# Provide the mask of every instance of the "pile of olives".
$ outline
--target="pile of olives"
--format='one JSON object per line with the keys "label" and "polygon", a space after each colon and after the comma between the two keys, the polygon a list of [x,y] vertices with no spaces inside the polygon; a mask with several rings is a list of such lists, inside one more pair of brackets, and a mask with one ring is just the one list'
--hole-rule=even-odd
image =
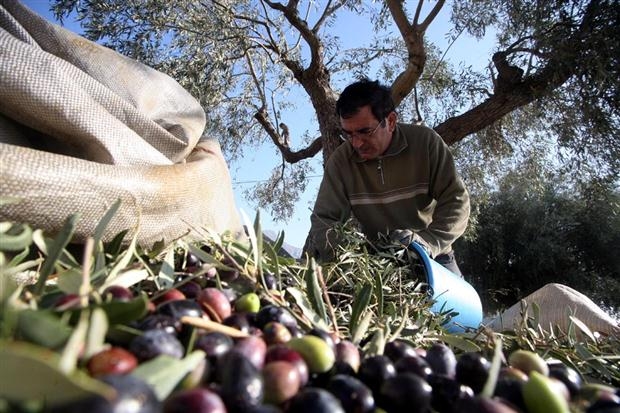
{"label": "pile of olives", "polygon": [[[90,375],[107,383],[118,391],[114,401],[97,398],[81,400],[52,408],[53,412],[124,412],[259,413],[278,412],[301,413],[325,413],[405,412],[412,413],[501,412],[548,413],[576,411],[591,413],[620,412],[620,390],[609,386],[584,384],[576,371],[559,362],[545,361],[534,352],[519,350],[511,353],[503,365],[496,380],[489,380],[490,363],[481,353],[463,352],[459,357],[444,343],[436,342],[427,348],[418,348],[401,339],[387,343],[381,355],[363,355],[358,346],[331,333],[317,329],[302,332],[295,317],[285,308],[262,301],[254,291],[238,295],[233,290],[221,289],[197,279],[192,279],[152,297],[150,313],[133,325],[141,334],[124,343],[115,343],[86,361],[85,366]],[[191,372],[165,400],[158,400],[151,388],[130,373],[140,364],[161,355],[182,359],[189,345],[204,352],[205,358],[196,370]],[[135,296],[130,290],[122,287],[110,287],[106,293],[112,300],[129,300]],[[188,318],[210,320],[226,328],[205,329],[185,322]],[[235,276],[221,272],[221,279]],[[490,394],[487,381],[495,385]]]}

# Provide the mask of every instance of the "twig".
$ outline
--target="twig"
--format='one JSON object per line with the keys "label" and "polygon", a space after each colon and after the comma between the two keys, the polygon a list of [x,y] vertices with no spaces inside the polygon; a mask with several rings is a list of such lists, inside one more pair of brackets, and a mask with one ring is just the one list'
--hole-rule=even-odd
{"label": "twig", "polygon": [[316,267],[317,278],[320,284],[323,296],[329,311],[335,334],[338,334],[339,329],[335,312],[328,294],[328,290],[325,283],[322,273],[322,270],[320,266]]}
{"label": "twig", "polygon": [[82,276],[81,284],[79,290],[80,301],[81,307],[85,308],[88,307],[88,297],[90,290],[90,271],[92,258],[94,247],[94,238],[88,237],[85,244],[84,249],[83,257]]}
{"label": "twig", "polygon": [[235,338],[240,338],[249,337],[249,334],[235,328],[231,327],[209,320],[205,318],[197,317],[183,316],[180,320],[182,323],[192,325],[192,326],[202,328],[209,331],[219,332]]}

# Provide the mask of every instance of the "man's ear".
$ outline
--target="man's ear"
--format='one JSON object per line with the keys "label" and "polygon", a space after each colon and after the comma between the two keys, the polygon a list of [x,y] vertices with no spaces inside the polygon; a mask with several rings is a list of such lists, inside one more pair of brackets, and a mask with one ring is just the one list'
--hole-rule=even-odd
{"label": "man's ear", "polygon": [[389,113],[386,118],[387,119],[388,127],[390,132],[393,132],[396,126],[397,119],[397,115],[395,111],[393,111]]}

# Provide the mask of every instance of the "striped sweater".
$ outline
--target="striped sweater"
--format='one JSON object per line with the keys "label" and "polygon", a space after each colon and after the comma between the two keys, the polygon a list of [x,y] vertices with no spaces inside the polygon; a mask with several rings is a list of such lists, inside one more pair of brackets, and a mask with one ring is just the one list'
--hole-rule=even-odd
{"label": "striped sweater", "polygon": [[309,254],[323,260],[333,259],[333,246],[338,242],[329,230],[337,223],[343,223],[353,215],[360,224],[363,232],[371,240],[377,239],[379,233],[387,234],[395,229],[411,229],[415,234],[415,239],[426,247],[432,257],[451,251],[453,242],[465,231],[470,211],[469,196],[462,179],[458,176],[450,150],[440,137],[430,128],[416,125],[398,124],[389,147],[381,157],[366,161],[360,158],[349,143],[342,144],[329,158],[311,218],[311,227],[305,248]]}

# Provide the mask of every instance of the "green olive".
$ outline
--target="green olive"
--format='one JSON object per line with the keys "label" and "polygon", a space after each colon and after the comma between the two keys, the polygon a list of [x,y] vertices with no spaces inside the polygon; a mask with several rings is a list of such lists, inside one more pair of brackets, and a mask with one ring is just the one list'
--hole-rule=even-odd
{"label": "green olive", "polygon": [[245,294],[240,297],[236,300],[234,305],[235,311],[240,312],[257,313],[260,308],[260,299],[257,294],[251,292],[246,294]]}
{"label": "green olive", "polygon": [[334,352],[327,342],[318,337],[310,335],[291,339],[287,344],[288,347],[298,352],[302,357],[308,366],[309,371],[312,373],[322,373],[331,369],[335,361],[335,356]]}
{"label": "green olive", "polygon": [[523,386],[523,396],[528,413],[570,413],[569,405],[564,395],[559,391],[557,386],[553,383],[551,379],[543,375],[536,371],[532,371],[529,375],[529,379]]}
{"label": "green olive", "polygon": [[510,354],[508,361],[511,366],[522,371],[529,376],[530,372],[535,371],[545,376],[548,376],[549,370],[547,363],[536,353],[525,350],[516,350]]}

